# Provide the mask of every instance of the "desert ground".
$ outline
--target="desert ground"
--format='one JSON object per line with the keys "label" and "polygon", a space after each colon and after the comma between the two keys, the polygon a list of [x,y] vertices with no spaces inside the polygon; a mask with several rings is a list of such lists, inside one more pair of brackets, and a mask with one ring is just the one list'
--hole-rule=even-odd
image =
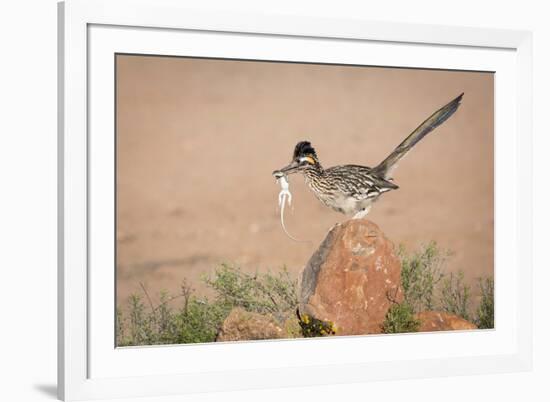
{"label": "desert ground", "polygon": [[454,116],[420,142],[395,170],[394,178],[400,189],[384,194],[368,215],[396,245],[403,244],[411,251],[432,240],[454,253],[447,266],[448,271],[464,271],[467,282],[474,285],[477,277],[493,275],[493,122],[494,90],[492,73],[255,62],[119,55],[117,59],[117,301],[121,305],[131,293],[139,293],[141,281],[152,295],[163,289],[176,293],[185,278],[199,294],[209,294],[199,277],[210,272],[221,262],[233,263],[250,272],[287,267],[296,277],[331,226],[348,218],[325,207],[309,192],[301,176],[290,176],[293,205],[286,212],[286,225],[292,235],[310,242],[298,243],[287,238],[280,227],[277,201],[279,188],[270,172],[289,163],[296,141],[311,140],[324,167],[340,164],[376,165],[431,113],[464,91],[463,104]]}

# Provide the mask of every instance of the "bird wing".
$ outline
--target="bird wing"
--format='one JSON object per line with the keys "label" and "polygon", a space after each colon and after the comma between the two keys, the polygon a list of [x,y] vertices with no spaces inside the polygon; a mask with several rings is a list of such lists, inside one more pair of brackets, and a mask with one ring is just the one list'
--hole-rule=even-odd
{"label": "bird wing", "polygon": [[327,169],[331,176],[339,178],[335,182],[339,191],[348,196],[361,200],[370,198],[374,198],[387,191],[393,190],[399,188],[395,184],[375,174],[371,168],[357,165],[345,165],[341,166],[337,166]]}

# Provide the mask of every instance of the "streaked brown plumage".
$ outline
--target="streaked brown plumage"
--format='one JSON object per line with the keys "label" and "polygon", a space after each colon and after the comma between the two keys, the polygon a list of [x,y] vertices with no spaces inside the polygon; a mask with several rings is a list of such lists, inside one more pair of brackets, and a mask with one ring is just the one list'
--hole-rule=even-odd
{"label": "streaked brown plumage", "polygon": [[314,148],[306,141],[299,142],[295,147],[291,163],[287,166],[273,172],[274,177],[279,177],[294,173],[302,173],[307,184],[317,198],[327,206],[339,212],[359,218],[366,216],[374,202],[384,193],[399,188],[392,182],[391,174],[399,161],[416,144],[425,136],[448,119],[459,107],[463,94],[462,94],[437,111],[412,132],[390,155],[374,168],[355,165],[340,165],[324,169],[320,163]]}

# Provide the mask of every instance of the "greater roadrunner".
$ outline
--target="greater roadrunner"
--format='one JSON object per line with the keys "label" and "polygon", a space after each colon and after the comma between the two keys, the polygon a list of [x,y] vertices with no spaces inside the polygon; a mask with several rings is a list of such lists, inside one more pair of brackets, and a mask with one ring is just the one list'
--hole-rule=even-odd
{"label": "greater roadrunner", "polygon": [[391,174],[400,159],[416,144],[425,136],[448,119],[459,107],[463,94],[462,94],[437,111],[412,132],[390,155],[374,168],[355,165],[340,165],[324,169],[321,165],[314,149],[308,141],[299,142],[295,147],[292,159],[289,165],[279,170],[274,171],[273,175],[278,178],[295,173],[302,173],[308,186],[319,200],[327,206],[339,212],[358,218],[362,218],[366,216],[373,204],[382,193],[399,188],[392,181]]}

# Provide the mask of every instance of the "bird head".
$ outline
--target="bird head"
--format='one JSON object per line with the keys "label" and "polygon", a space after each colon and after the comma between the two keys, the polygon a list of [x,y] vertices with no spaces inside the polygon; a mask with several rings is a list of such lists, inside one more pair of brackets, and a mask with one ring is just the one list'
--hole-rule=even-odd
{"label": "bird head", "polygon": [[291,174],[301,172],[309,168],[320,166],[315,150],[308,141],[302,141],[297,143],[294,150],[291,162],[286,166],[273,172],[273,175],[277,178]]}

